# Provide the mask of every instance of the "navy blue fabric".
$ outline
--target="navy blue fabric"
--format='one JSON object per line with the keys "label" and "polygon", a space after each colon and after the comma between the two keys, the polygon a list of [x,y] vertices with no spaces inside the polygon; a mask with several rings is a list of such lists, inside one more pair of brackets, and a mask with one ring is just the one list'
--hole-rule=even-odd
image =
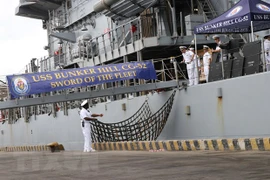
{"label": "navy blue fabric", "polygon": [[193,32],[196,34],[212,34],[233,33],[251,33],[251,22],[253,22],[253,26],[254,32],[269,29],[270,27],[270,0],[241,0],[236,4],[229,10],[218,17],[208,22],[195,27]]}
{"label": "navy blue fabric", "polygon": [[82,87],[89,86],[111,82],[113,82],[131,79],[157,79],[156,72],[152,61],[144,61],[140,62],[134,62],[117,64],[113,64],[107,65],[82,68],[64,70],[47,72],[16,75],[7,76],[8,84],[11,98],[16,98],[29,95],[61,90],[77,87]]}

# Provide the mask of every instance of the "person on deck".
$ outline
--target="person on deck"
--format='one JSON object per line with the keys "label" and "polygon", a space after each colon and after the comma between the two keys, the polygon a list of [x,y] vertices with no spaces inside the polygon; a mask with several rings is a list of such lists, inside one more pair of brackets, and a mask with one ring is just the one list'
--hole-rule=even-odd
{"label": "person on deck", "polygon": [[[215,49],[216,50],[212,49],[212,53],[219,53],[218,57],[219,57],[217,61],[217,62],[221,62],[221,60],[226,61],[227,59],[227,55],[228,57],[226,50],[222,50],[220,47],[220,46],[222,43],[221,39],[220,41],[220,36],[218,35],[214,35],[213,38],[217,45]],[[222,59],[221,56],[221,52],[222,54]]]}
{"label": "person on deck", "polygon": [[194,72],[195,68],[194,63],[194,58],[195,54],[191,51],[187,50],[187,47],[185,46],[181,46],[179,47],[181,52],[182,52],[183,60],[181,63],[185,63],[187,67],[187,69],[189,80],[189,86],[193,86],[194,84],[194,78],[195,80]]}
{"label": "person on deck", "polygon": [[269,34],[265,36],[264,35],[264,40],[265,38],[264,43],[265,58],[266,67],[267,71],[270,71],[270,34]]}
{"label": "person on deck", "polygon": [[198,55],[196,54],[195,53],[195,52],[194,48],[189,48],[189,50],[193,52],[195,55],[194,58],[194,69],[195,67],[194,72],[194,85],[198,85],[199,83],[199,78],[200,76],[199,74],[200,70],[199,72],[200,64],[200,59]]}
{"label": "person on deck", "polygon": [[203,59],[203,63],[204,71],[206,82],[208,82],[209,74],[210,65],[211,61],[211,56],[209,52],[209,47],[206,45],[204,45],[203,48],[204,52]]}

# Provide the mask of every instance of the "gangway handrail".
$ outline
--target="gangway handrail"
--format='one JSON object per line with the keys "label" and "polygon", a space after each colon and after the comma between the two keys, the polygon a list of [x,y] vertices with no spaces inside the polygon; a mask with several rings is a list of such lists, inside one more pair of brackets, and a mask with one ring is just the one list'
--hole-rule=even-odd
{"label": "gangway handrail", "polygon": [[123,87],[108,89],[93,91],[89,91],[76,93],[47,96],[34,98],[22,99],[9,100],[4,102],[0,102],[0,110],[5,109],[15,108],[22,107],[26,107],[30,106],[46,104],[62,102],[73,101],[92,98],[102,97],[115,95],[133,93],[138,92],[149,91],[158,89],[162,89],[173,88],[178,87],[179,83],[177,80],[172,80],[170,81],[162,82],[137,85],[135,86]]}

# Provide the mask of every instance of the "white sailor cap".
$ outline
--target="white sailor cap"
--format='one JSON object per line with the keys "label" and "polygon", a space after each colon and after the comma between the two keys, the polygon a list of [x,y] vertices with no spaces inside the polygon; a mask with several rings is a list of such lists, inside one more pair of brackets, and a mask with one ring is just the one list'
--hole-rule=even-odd
{"label": "white sailor cap", "polygon": [[219,35],[215,35],[214,34],[213,39],[220,38],[220,36]]}
{"label": "white sailor cap", "polygon": [[264,36],[264,39],[267,39],[270,35],[270,34],[268,34]]}
{"label": "white sailor cap", "polygon": [[194,50],[194,48],[189,48],[189,50]]}
{"label": "white sailor cap", "polygon": [[85,100],[81,103],[81,107],[82,107],[88,103],[88,102],[89,101]]}
{"label": "white sailor cap", "polygon": [[205,45],[203,45],[203,49],[209,49],[209,46]]}
{"label": "white sailor cap", "polygon": [[187,47],[185,46],[181,46],[178,48],[183,49],[187,49]]}

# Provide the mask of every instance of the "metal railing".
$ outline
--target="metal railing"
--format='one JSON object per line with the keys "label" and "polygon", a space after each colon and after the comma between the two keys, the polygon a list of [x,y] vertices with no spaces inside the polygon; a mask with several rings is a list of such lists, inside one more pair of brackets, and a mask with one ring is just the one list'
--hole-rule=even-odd
{"label": "metal railing", "polygon": [[141,22],[142,24],[141,18],[137,18],[133,20],[119,26],[114,29],[110,30],[111,29],[107,29],[105,33],[96,37],[95,37],[88,41],[80,41],[79,44],[79,54],[80,58],[88,60],[96,56],[98,57],[103,54],[105,54],[105,56],[115,50],[120,50],[121,47],[125,47],[129,44],[133,44],[136,41],[142,39],[143,36]]}

